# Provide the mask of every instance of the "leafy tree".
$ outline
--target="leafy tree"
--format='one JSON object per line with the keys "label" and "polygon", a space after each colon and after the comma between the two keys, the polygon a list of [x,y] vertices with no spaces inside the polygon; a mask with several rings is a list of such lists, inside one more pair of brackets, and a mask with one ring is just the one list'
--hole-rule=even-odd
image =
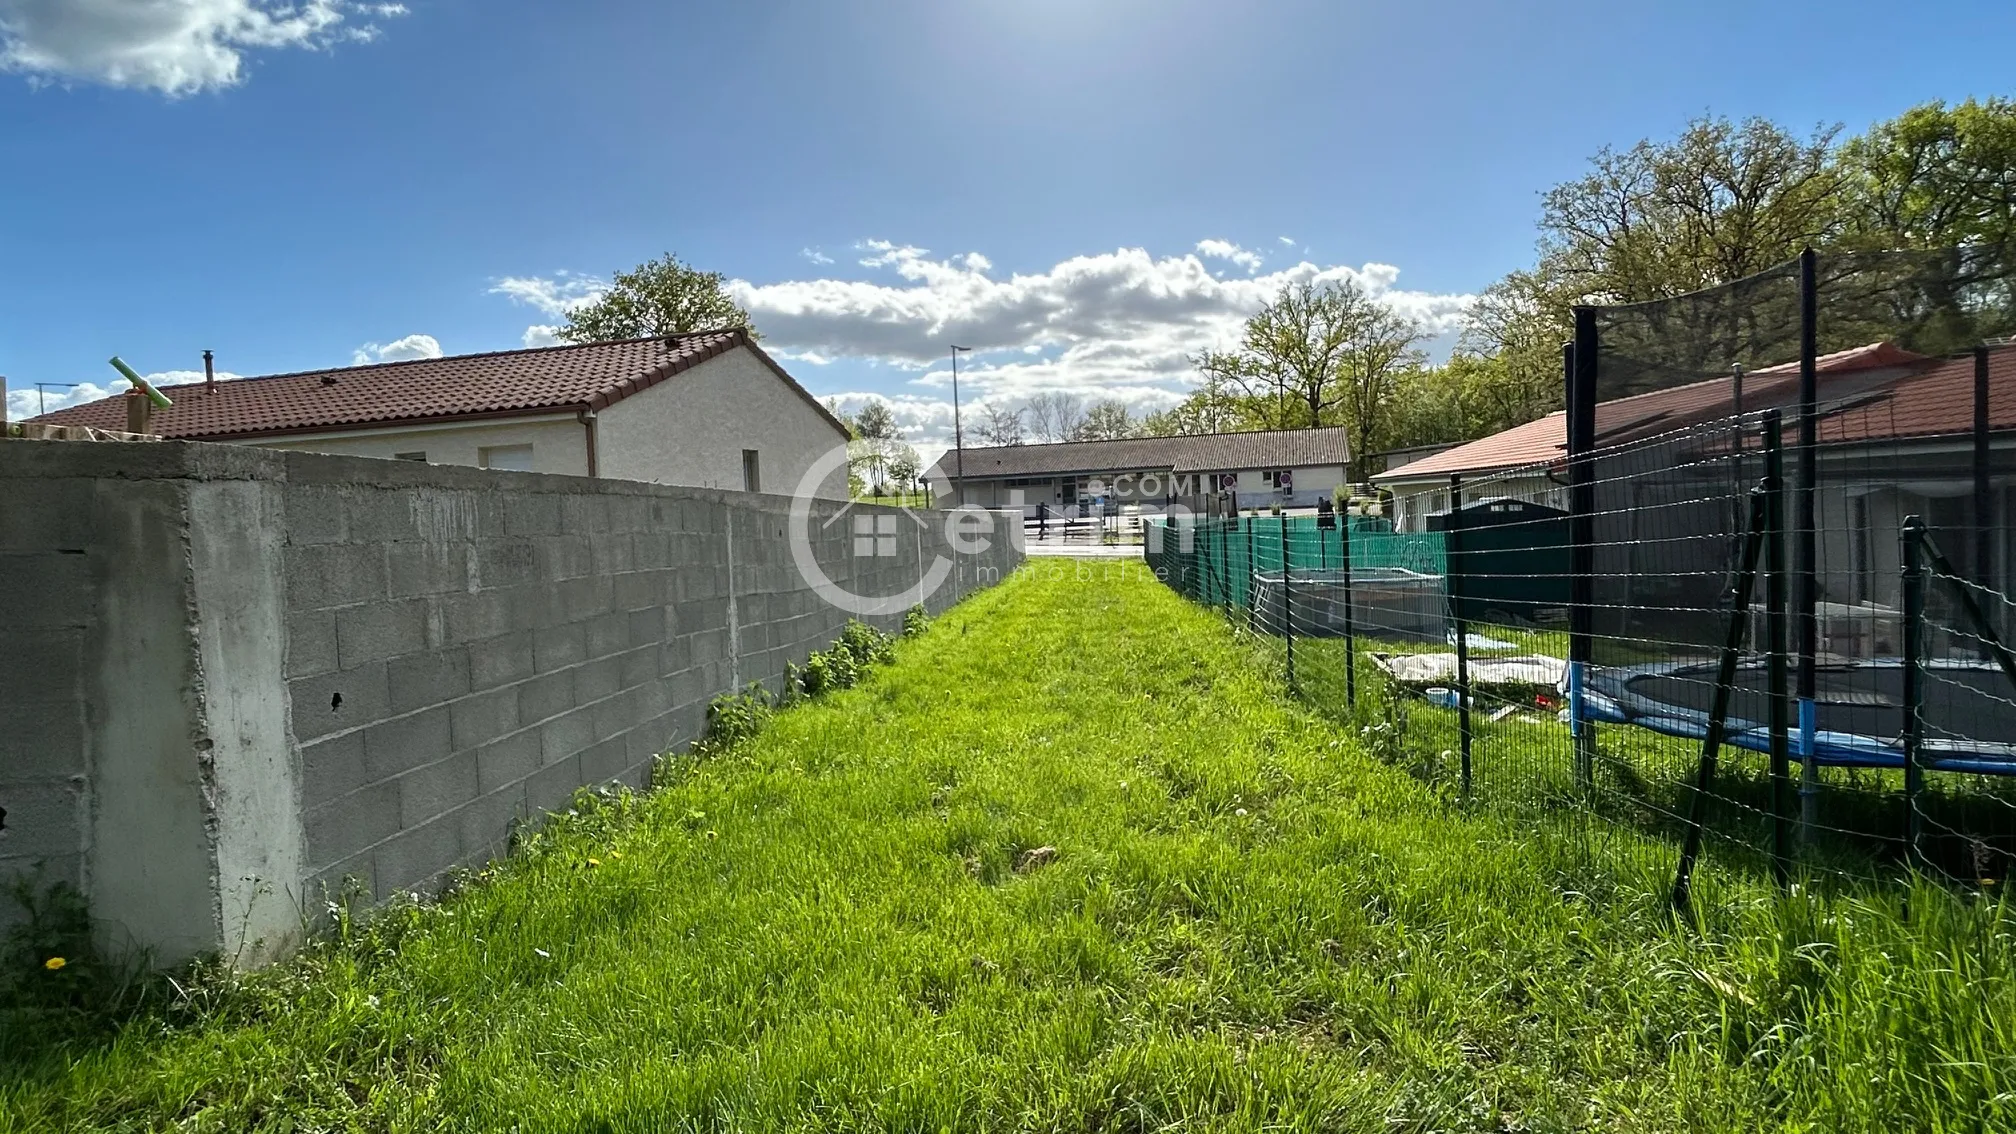
{"label": "leafy tree", "polygon": [[1084,412],[1080,398],[1059,392],[1048,392],[1031,397],[1025,409],[1029,433],[1042,443],[1055,443],[1073,439],[1084,419]]}
{"label": "leafy tree", "polygon": [[979,422],[975,430],[976,437],[984,444],[994,446],[1020,445],[1024,443],[1023,410],[1009,408],[1003,405],[984,403],[978,409]]}
{"label": "leafy tree", "polygon": [[1543,197],[1540,275],[1550,287],[1579,301],[1614,304],[1669,297],[1739,279],[1791,259],[1807,246],[1825,243],[1843,227],[1842,181],[1831,158],[1836,129],[1826,127],[1803,139],[1768,120],[1704,117],[1694,120],[1671,142],[1642,141],[1627,150],[1601,149],[1586,176],[1554,187]]}
{"label": "leafy tree", "polygon": [[887,470],[891,481],[903,492],[908,492],[915,486],[920,475],[921,458],[915,449],[906,443],[898,443],[898,447],[892,452],[887,465]]}
{"label": "leafy tree", "polygon": [[592,302],[568,312],[566,325],[557,332],[560,339],[573,343],[597,342],[702,331],[749,327],[749,315],[726,292],[722,273],[695,270],[670,253],[625,272],[617,272],[611,289]]}
{"label": "leafy tree", "polygon": [[1140,432],[1148,436],[1200,435],[1263,428],[1261,410],[1253,404],[1255,400],[1234,390],[1223,380],[1207,374],[1204,382],[1175,407],[1147,415],[1141,423]]}
{"label": "leafy tree", "polygon": [[1087,409],[1081,422],[1074,431],[1070,439],[1076,441],[1090,441],[1120,439],[1137,435],[1137,426],[1124,402],[1109,399],[1096,402]]}
{"label": "leafy tree", "polygon": [[1849,219],[1847,238],[1850,244],[1888,248],[1943,248],[1964,245],[2006,250],[2016,245],[2016,101],[1998,97],[1983,102],[1970,99],[1953,107],[1937,101],[1915,107],[1843,145],[1840,155]]}

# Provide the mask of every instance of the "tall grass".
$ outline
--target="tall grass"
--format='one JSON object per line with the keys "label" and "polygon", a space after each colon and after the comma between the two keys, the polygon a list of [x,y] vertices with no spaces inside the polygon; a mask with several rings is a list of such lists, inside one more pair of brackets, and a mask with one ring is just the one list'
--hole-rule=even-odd
{"label": "tall grass", "polygon": [[855,687],[775,714],[759,734],[703,761],[673,759],[654,795],[612,798],[554,824],[522,853],[436,907],[394,910],[269,973],[199,984],[181,1007],[137,1017],[114,1036],[53,1047],[21,1041],[0,1073],[0,1129],[661,1131],[681,1129],[1538,1131],[1991,1130],[2016,1126],[2016,1011],[2007,913],[2000,904],[1920,889],[1903,923],[1893,891],[1785,899],[1732,873],[1704,894],[1706,931],[1675,923],[1664,910],[1664,879],[1569,835],[1550,837],[1459,806],[1360,750],[1356,734],[1285,700],[1266,654],[1140,572],[1057,564],[972,598]]}

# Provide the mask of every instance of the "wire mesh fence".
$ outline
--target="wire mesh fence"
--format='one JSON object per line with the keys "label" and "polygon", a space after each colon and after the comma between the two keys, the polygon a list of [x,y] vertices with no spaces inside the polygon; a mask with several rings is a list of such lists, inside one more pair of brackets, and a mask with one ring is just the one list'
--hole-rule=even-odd
{"label": "wire mesh fence", "polygon": [[1567,361],[1563,449],[1529,465],[1458,471],[1441,488],[1449,503],[1417,532],[1357,524],[1347,534],[1315,517],[1239,516],[1168,520],[1147,539],[1150,567],[1184,594],[1225,611],[1276,653],[1284,684],[1358,730],[1372,751],[1464,800],[1570,828],[1603,855],[1639,857],[1685,904],[1705,877],[1736,873],[1815,887],[1900,877],[1914,870],[1972,885],[1997,885],[2016,864],[2016,658],[2012,658],[2016,441],[2016,347],[1981,338],[2016,329],[2016,292],[2000,259],[1933,252],[1812,256],[1724,288],[1657,304],[1582,310]]}

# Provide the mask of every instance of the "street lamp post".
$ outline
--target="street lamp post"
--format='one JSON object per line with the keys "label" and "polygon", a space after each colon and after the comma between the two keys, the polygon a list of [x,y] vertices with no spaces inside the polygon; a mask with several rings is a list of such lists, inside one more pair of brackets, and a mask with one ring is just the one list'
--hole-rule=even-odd
{"label": "street lamp post", "polygon": [[951,345],[952,377],[955,417],[955,456],[954,507],[963,506],[963,435],[961,425],[957,366],[959,354],[963,352],[969,352],[974,348]]}

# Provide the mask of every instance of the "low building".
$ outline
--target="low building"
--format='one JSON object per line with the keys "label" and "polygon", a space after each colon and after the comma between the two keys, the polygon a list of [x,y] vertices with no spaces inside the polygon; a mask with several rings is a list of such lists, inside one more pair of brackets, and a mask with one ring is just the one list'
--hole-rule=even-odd
{"label": "low building", "polygon": [[[1452,475],[1478,482],[1465,487],[1466,495],[1516,500],[1564,509],[1568,506],[1562,463],[1566,454],[1566,416],[1558,410],[1536,420],[1399,465],[1372,477],[1373,484],[1394,497],[1391,512],[1397,531],[1424,531],[1429,515],[1449,510]],[[1796,404],[1799,365],[1790,363],[1752,371],[1739,380],[1733,375],[1600,403],[1596,408],[1596,442],[1602,447],[1638,440],[1745,412]],[[1929,360],[1888,343],[1876,343],[1819,357],[1816,363],[1822,402],[1839,402],[1913,374]]]}
{"label": "low building", "polygon": [[[791,494],[815,461],[849,439],[845,427],[742,331],[733,330],[408,361],[162,388],[174,406],[153,411],[148,431],[166,438],[738,490]],[[114,397],[45,414],[37,422],[115,430],[126,428],[124,397]],[[845,465],[820,482],[818,497],[846,499]]]}
{"label": "low building", "polygon": [[1157,509],[1192,498],[1230,495],[1240,507],[1313,506],[1345,483],[1349,454],[1345,428],[1325,428],[984,447],[945,452],[928,473],[934,484],[953,486],[959,503],[993,508],[1019,505],[1032,512],[1042,504],[1070,516],[1100,500]]}

